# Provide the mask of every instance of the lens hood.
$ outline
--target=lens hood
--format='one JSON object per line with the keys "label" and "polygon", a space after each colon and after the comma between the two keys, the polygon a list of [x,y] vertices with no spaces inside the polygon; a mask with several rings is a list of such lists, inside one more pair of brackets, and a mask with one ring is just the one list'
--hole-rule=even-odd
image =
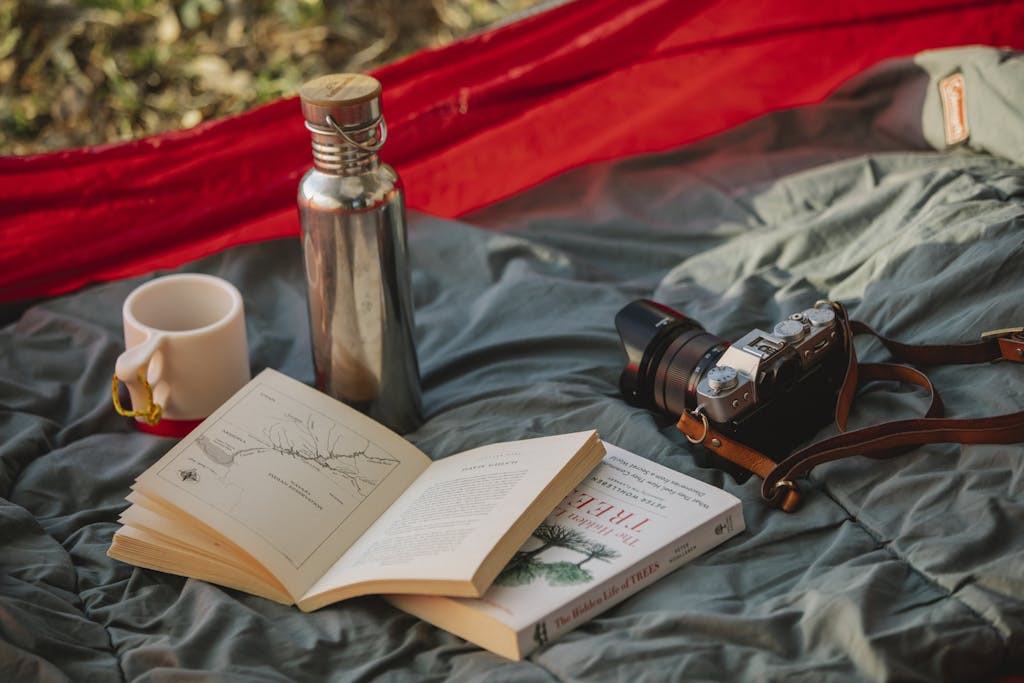
{"label": "lens hood", "polygon": [[667,347],[676,336],[688,330],[704,330],[701,325],[665,305],[646,299],[641,299],[629,303],[616,314],[615,323],[622,345],[627,357],[627,363],[620,376],[620,391],[629,403],[646,408],[655,408],[653,393],[654,368]]}

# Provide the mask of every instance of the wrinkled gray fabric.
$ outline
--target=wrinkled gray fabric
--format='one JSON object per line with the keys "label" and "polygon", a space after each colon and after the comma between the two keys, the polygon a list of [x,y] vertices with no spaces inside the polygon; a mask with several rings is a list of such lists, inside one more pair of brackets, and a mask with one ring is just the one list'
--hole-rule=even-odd
{"label": "wrinkled gray fabric", "polygon": [[[740,485],[718,471],[698,468],[671,418],[626,405],[616,387],[624,359],[613,324],[614,313],[635,297],[657,297],[729,341],[825,297],[845,301],[854,316],[908,343],[971,341],[983,330],[1022,323],[1021,284],[1024,280],[1024,169],[1007,156],[931,149],[922,133],[921,110],[930,76],[908,60],[889,64],[854,81],[821,106],[772,114],[726,134],[674,152],[582,168],[458,222],[412,215],[413,282],[427,422],[409,437],[434,458],[481,443],[594,427],[612,442],[731,491],[743,499],[748,531],[519,663],[509,663],[368,597],[307,614],[220,587],[128,567],[104,556],[131,481],[174,443],[134,431],[110,406],[110,375],[121,346],[120,301],[146,277],[110,283],[35,304],[0,331],[0,680],[25,681],[701,681],[983,681],[1024,670],[1024,447],[934,445],[885,462],[854,458],[812,472],[803,509],[791,516],[762,506],[755,479]],[[223,275],[244,292],[253,372],[268,366],[312,382],[301,255],[295,239],[231,249],[182,269]],[[928,369],[952,416],[977,416],[1024,409],[1024,367],[1002,364]],[[905,387],[870,386],[855,404],[854,426],[921,413],[927,397]],[[869,343],[860,355],[878,361],[885,353]],[[971,56],[956,52],[932,57],[964,61]]]}

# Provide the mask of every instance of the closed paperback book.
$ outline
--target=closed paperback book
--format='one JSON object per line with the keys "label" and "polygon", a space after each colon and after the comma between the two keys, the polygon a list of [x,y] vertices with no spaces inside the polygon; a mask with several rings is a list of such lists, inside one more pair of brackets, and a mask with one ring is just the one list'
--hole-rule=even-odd
{"label": "closed paperback book", "polygon": [[725,491],[606,443],[607,456],[553,511],[512,558],[482,598],[464,598],[411,594],[386,596],[394,606],[502,656],[516,660],[587,621],[745,529],[740,500]]}

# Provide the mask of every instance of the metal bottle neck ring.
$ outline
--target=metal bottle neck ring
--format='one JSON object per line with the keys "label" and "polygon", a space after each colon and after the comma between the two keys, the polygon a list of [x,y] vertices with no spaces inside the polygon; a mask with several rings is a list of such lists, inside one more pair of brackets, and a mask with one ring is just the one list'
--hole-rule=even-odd
{"label": "metal bottle neck ring", "polygon": [[[348,144],[368,153],[377,153],[383,146],[387,139],[387,127],[384,119],[381,115],[366,125],[344,127],[338,124],[331,115],[327,114],[324,118],[329,127],[322,127],[306,121],[305,124],[308,130],[323,135],[336,135]],[[362,142],[352,137],[372,130],[376,132],[375,139],[371,142]]]}

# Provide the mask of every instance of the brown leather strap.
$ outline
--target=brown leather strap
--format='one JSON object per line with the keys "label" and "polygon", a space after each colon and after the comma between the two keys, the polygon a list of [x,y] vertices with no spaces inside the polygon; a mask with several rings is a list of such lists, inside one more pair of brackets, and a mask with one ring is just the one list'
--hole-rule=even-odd
{"label": "brown leather strap", "polygon": [[780,462],[764,480],[762,486],[762,497],[771,504],[786,508],[785,501],[776,499],[780,481],[792,482],[804,476],[814,467],[823,463],[854,455],[864,455],[876,458],[885,458],[900,454],[912,447],[932,443],[990,444],[1024,442],[1024,411],[994,417],[970,419],[922,418],[889,422],[835,436],[818,442],[796,452]]}
{"label": "brown leather strap", "polygon": [[[858,321],[850,321],[851,335],[867,334],[877,338],[892,354],[895,359],[917,365],[969,364],[989,362],[1000,359],[1010,360],[1018,362],[1024,360],[1024,351],[1020,354],[1010,353],[1015,348],[1024,349],[1024,337],[1020,336],[1024,328],[1009,328],[983,334],[981,341],[972,343],[937,345],[911,345],[896,341],[879,333],[865,323]],[[833,304],[840,308],[842,304]]]}
{"label": "brown leather strap", "polygon": [[[987,333],[979,343],[953,345],[910,345],[887,338],[860,321],[850,321],[844,305],[833,303],[847,360],[846,374],[837,398],[835,421],[842,433],[803,447],[777,463],[758,451],[724,435],[709,424],[706,417],[697,413],[683,412],[677,426],[688,438],[762,478],[762,498],[771,505],[792,513],[800,505],[800,493],[795,480],[805,476],[817,465],[853,455],[888,458],[927,443],[1012,443],[1024,441],[1024,411],[988,418],[951,419],[942,417],[943,403],[927,376],[916,368],[894,363],[858,363],[853,344],[854,335],[868,334],[878,338],[896,360],[923,365],[974,363],[1002,360],[1024,362],[1024,330],[1016,328]],[[932,397],[924,417],[882,423],[845,433],[849,412],[858,387],[873,381],[894,381],[918,385],[928,390]]]}
{"label": "brown leather strap", "polygon": [[[761,453],[739,442],[726,437],[710,426],[705,416],[696,416],[690,412],[682,412],[677,426],[686,436],[693,443],[702,445],[718,455],[746,469],[767,481],[776,469],[776,463]],[[777,502],[778,506],[789,511],[795,510],[799,505],[800,495],[795,486],[789,486],[785,497]],[[777,497],[781,479],[776,479],[773,483],[772,499]]]}
{"label": "brown leather strap", "polygon": [[[995,338],[998,343],[1002,359],[1013,362],[1024,362],[1024,328],[1014,328],[1011,330],[1006,330],[1007,334]],[[1003,331],[995,331],[998,333]]]}

